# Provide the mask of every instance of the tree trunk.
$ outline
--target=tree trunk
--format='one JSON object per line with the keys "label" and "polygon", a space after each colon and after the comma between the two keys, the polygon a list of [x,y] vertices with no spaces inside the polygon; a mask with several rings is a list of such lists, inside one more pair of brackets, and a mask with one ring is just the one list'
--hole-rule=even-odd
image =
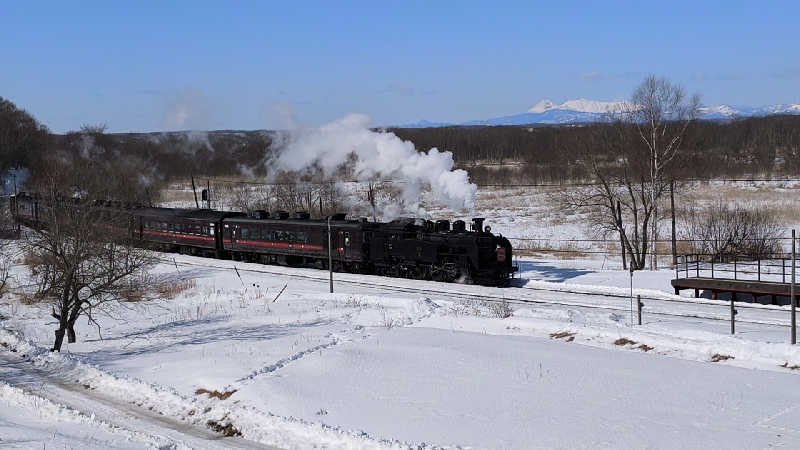
{"label": "tree trunk", "polygon": [[67,330],[68,343],[75,343],[76,341],[76,335],[74,329],[74,325],[75,324],[72,323],[68,324]]}
{"label": "tree trunk", "polygon": [[55,340],[54,345],[51,351],[56,353],[56,351],[60,352],[63,341],[65,330],[64,328],[60,328],[56,330],[55,331]]}

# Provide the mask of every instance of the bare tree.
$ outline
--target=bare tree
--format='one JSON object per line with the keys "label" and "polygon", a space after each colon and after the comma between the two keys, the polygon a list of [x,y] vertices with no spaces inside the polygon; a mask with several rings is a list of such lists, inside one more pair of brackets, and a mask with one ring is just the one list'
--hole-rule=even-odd
{"label": "bare tree", "polygon": [[695,252],[700,254],[709,255],[716,261],[725,262],[734,257],[747,257],[755,259],[762,259],[781,252],[780,240],[782,236],[782,227],[774,215],[764,208],[746,209],[740,206],[732,206],[720,199],[716,202],[700,210],[695,210],[685,215],[687,235]]}
{"label": "bare tree", "polygon": [[618,233],[625,252],[629,254],[632,269],[644,269],[648,253],[656,248],[653,241],[657,224],[656,214],[658,202],[669,186],[669,174],[680,154],[682,141],[689,126],[697,116],[700,98],[696,95],[688,99],[682,88],[663,78],[648,76],[635,90],[630,100],[621,111],[610,111],[614,118],[610,123],[587,128],[580,137],[580,163],[596,183],[576,190],[562,193],[559,198],[566,207],[588,210],[592,211],[592,225],[602,232]]}
{"label": "bare tree", "polygon": [[98,193],[106,193],[102,180],[80,167],[66,168],[62,166],[42,178],[48,181],[37,186],[41,200],[40,212],[47,226],[42,230],[30,230],[24,245],[32,277],[39,288],[39,296],[51,305],[53,317],[59,321],[52,351],[60,351],[65,333],[72,344],[76,339],[74,328],[76,322],[82,315],[98,326],[96,314],[112,303],[123,299],[146,273],[147,268],[155,262],[149,251],[135,246],[130,232],[131,218],[124,210],[109,207]]}

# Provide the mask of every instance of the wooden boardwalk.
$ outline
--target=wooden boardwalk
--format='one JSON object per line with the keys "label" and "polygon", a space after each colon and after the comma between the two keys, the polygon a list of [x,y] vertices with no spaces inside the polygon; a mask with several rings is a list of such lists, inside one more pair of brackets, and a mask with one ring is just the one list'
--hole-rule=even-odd
{"label": "wooden boardwalk", "polygon": [[688,277],[684,278],[672,279],[671,284],[678,295],[681,290],[694,289],[695,293],[695,297],[698,297],[701,290],[710,291],[712,295],[712,299],[716,299],[718,293],[731,293],[735,301],[737,296],[751,296],[753,301],[762,296],[771,296],[771,304],[777,304],[777,297],[790,297],[790,283],[747,280],[737,280],[703,277]]}

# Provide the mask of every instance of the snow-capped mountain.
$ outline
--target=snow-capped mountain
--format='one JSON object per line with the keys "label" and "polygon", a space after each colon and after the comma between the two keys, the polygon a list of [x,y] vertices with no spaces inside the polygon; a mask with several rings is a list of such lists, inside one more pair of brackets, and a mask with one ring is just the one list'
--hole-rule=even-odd
{"label": "snow-capped mountain", "polygon": [[537,114],[541,114],[553,110],[558,110],[598,114],[623,110],[622,109],[628,103],[623,101],[613,102],[594,101],[585,99],[569,100],[559,105],[553,103],[549,98],[541,101],[529,109],[526,113]]}
{"label": "snow-capped mountain", "polygon": [[[414,124],[408,124],[398,128],[420,128],[450,126],[476,126],[480,125],[489,126],[511,125],[583,123],[597,121],[603,119],[607,114],[620,111],[626,106],[627,102],[621,101],[596,101],[584,99],[568,100],[558,105],[549,99],[545,99],[535,104],[524,113],[483,120],[476,120],[455,124],[450,123],[421,121]],[[737,107],[726,105],[704,106],[700,108],[700,119],[713,120],[730,119],[740,117],[762,116],[776,114],[800,114],[800,104],[776,104],[757,108],[741,106]]]}

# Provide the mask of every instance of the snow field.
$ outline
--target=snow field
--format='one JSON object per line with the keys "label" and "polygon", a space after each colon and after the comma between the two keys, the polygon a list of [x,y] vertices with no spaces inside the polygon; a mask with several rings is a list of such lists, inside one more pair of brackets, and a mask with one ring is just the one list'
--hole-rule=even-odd
{"label": "snow field", "polygon": [[[310,443],[327,448],[437,447],[516,448],[595,446],[618,447],[722,447],[677,416],[692,406],[670,398],[680,396],[676,381],[658,389],[663,408],[643,409],[625,395],[652,396],[652,384],[643,378],[701,378],[684,395],[702,399],[693,414],[702,423],[714,422],[708,414],[719,404],[726,405],[718,415],[752,434],[742,441],[758,445],[781,441],[764,428],[782,420],[780,407],[793,407],[736,386],[742,379],[759,386],[762,378],[780,388],[795,382],[800,355],[793,347],[775,341],[771,328],[751,324],[735,336],[726,336],[726,325],[689,318],[648,318],[643,327],[629,327],[626,313],[576,307],[511,304],[513,317],[498,319],[490,303],[464,295],[526,292],[535,297],[581,302],[593,301],[569,292],[626,293],[620,272],[570,269],[565,262],[533,262],[531,266],[563,282],[530,281],[525,285],[563,291],[546,293],[528,289],[502,289],[336,274],[336,294],[327,294],[327,272],[236,263],[241,278],[231,269],[234,263],[175,255],[175,260],[157,266],[155,276],[196,281],[174,299],[121,305],[103,319],[102,340],[95,327],[82,323],[78,328],[78,343],[67,345],[64,354],[51,354],[52,322],[45,307],[33,305],[0,306],[5,317],[0,340],[27,357],[32,367],[47,371],[63,381],[91,386],[87,392],[107,395],[202,428],[210,421],[235,427],[246,439],[283,448],[307,448]],[[719,390],[747,397],[765,417],[779,417],[764,426],[753,425],[764,419],[731,410]],[[673,299],[657,279],[669,275],[657,272],[636,285],[637,292]],[[600,378],[575,393],[576,385],[570,373],[594,373]],[[621,378],[635,380],[630,395],[606,391]],[[650,424],[651,429],[617,427],[631,416]],[[665,445],[669,433],[692,429],[690,438]],[[438,289],[440,294],[401,293],[396,288]],[[199,389],[231,394],[225,401],[195,392]],[[719,302],[699,299],[685,307],[718,307]],[[780,313],[781,308],[754,305],[765,314]],[[606,287],[580,284],[605,279]],[[712,380],[731,379],[714,388]],[[275,295],[288,284],[287,289],[275,303]],[[794,443],[793,431],[781,437]],[[601,429],[618,430],[605,437]],[[562,422],[580,431],[556,426]]]}

